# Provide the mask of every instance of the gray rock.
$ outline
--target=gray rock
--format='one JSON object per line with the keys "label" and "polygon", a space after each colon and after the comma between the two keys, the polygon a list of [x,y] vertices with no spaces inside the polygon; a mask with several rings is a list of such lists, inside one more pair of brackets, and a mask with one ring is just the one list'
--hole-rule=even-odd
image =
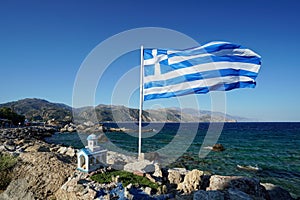
{"label": "gray rock", "polygon": [[287,200],[291,200],[293,199],[289,192],[278,186],[274,185],[270,183],[261,183],[262,187],[263,185],[267,191],[269,196],[271,200],[283,200],[281,199]]}
{"label": "gray rock", "polygon": [[230,200],[252,200],[252,198],[247,194],[243,192],[236,189],[230,189],[232,188],[228,189],[228,195]]}
{"label": "gray rock", "polygon": [[196,200],[224,200],[224,194],[222,192],[218,191],[207,191],[199,190],[194,193],[193,199]]}
{"label": "gray rock", "polygon": [[124,166],[124,170],[129,172],[140,171],[148,173],[154,172],[155,170],[154,164],[151,162],[147,160],[141,160],[143,161],[132,162],[134,163],[129,163]]}
{"label": "gray rock", "polygon": [[12,141],[14,140],[7,140],[9,141],[5,142],[4,146],[6,150],[11,151],[15,151],[16,150],[16,146],[14,142]]}
{"label": "gray rock", "polygon": [[26,200],[35,200],[34,195],[32,191],[28,191],[29,184],[27,180],[25,179],[18,179],[12,181],[4,192],[0,194],[0,199],[3,200],[21,200],[19,199]]}

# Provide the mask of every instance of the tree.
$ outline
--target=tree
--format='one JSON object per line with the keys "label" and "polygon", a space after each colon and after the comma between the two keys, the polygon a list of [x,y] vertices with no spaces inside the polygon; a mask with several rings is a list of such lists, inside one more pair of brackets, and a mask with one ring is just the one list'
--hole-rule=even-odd
{"label": "tree", "polygon": [[25,119],[25,116],[17,114],[16,112],[13,112],[11,108],[6,107],[2,107],[1,109],[0,107],[0,118],[11,120],[14,125],[18,125],[18,123],[19,123],[23,124]]}

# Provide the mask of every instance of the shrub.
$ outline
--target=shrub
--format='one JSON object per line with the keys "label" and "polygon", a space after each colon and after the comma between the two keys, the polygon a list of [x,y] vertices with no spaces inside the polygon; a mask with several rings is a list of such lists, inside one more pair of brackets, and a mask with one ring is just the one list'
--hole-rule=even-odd
{"label": "shrub", "polygon": [[91,179],[100,183],[108,183],[112,182],[112,177],[114,177],[119,176],[119,180],[123,185],[125,188],[128,184],[132,183],[134,185],[139,185],[145,187],[149,187],[153,189],[157,189],[158,187],[158,185],[157,184],[152,182],[148,179],[145,177],[138,176],[133,174],[129,172],[123,171],[111,171],[113,172],[100,173],[92,176]]}
{"label": "shrub", "polygon": [[7,154],[1,154],[0,152],[0,190],[5,190],[7,186],[8,186],[11,181],[12,177],[11,170],[15,165],[17,161],[17,158]]}

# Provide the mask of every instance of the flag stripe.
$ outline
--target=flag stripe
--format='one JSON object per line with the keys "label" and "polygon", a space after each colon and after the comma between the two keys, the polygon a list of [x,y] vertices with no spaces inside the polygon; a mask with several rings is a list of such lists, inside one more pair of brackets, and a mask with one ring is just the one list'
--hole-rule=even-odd
{"label": "flag stripe", "polygon": [[208,63],[197,65],[168,72],[169,73],[158,75],[154,75],[154,70],[154,66],[145,66],[145,72],[144,83],[147,83],[153,81],[161,81],[174,78],[180,76],[197,73],[204,73],[205,71],[218,70],[230,69],[239,70],[243,70],[255,73],[258,73],[260,65],[250,64],[252,63],[229,62],[231,63],[225,62],[218,62],[218,64],[214,63]]}
{"label": "flag stripe", "polygon": [[209,57],[196,58],[188,60],[186,60],[182,62],[173,64],[169,64],[166,60],[160,62],[161,66],[161,72],[164,73],[175,70],[184,68],[201,64],[210,63],[225,62],[229,62],[227,63],[233,62],[250,63],[258,65],[260,64],[260,58],[255,57],[247,58],[239,56],[224,56],[220,57],[216,56],[207,56]]}
{"label": "flag stripe", "polygon": [[191,55],[179,56],[172,57],[168,56],[169,57],[168,62],[169,60],[169,64],[172,64],[195,58],[203,57],[216,56],[236,56],[257,57],[257,55],[252,51],[248,49],[225,49],[212,53],[208,53],[206,52],[202,54]]}
{"label": "flag stripe", "polygon": [[185,89],[200,87],[198,88],[207,87],[211,87],[215,85],[227,84],[239,82],[256,82],[252,78],[244,76],[228,76],[224,77],[219,77],[207,79],[198,80],[187,82],[183,82],[178,84],[172,85],[166,85],[163,87],[153,87],[148,89],[146,88],[145,87],[144,92],[146,94],[154,94],[159,93],[174,92],[182,90],[187,90]]}
{"label": "flag stripe", "polygon": [[217,91],[228,91],[237,88],[254,88],[255,86],[255,82],[250,81],[248,82],[238,82],[227,84],[222,84],[209,87],[201,87],[191,88],[184,90],[180,90],[178,91],[161,93],[149,94],[144,95],[144,100],[148,100],[162,98],[168,98],[177,96],[181,96],[191,94],[204,94],[214,90]]}
{"label": "flag stripe", "polygon": [[257,76],[257,73],[249,71],[237,69],[223,69],[221,70],[215,70],[202,72],[198,72],[191,74],[182,75],[180,74],[173,78],[164,80],[154,81],[144,83],[144,88],[147,89],[154,87],[163,87],[166,85],[175,85],[183,82],[199,80],[211,78],[214,78],[222,76],[246,76],[252,78],[254,81]]}

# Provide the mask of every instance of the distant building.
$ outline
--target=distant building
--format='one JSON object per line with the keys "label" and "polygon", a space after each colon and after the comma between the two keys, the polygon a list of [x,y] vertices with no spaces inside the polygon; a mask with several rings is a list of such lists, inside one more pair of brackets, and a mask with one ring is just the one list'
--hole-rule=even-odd
{"label": "distant building", "polygon": [[79,151],[77,155],[78,165],[77,169],[84,172],[89,172],[94,171],[102,166],[105,166],[107,161],[107,150],[99,146],[98,145],[98,137],[94,134],[92,134],[87,137],[88,144],[89,145]]}

